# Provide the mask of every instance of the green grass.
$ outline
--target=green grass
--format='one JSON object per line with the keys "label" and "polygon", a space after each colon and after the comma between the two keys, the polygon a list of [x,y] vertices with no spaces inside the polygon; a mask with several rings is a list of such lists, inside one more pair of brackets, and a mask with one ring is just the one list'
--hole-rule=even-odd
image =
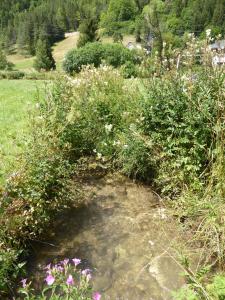
{"label": "green grass", "polygon": [[0,184],[4,181],[5,177],[10,171],[14,169],[17,162],[17,155],[23,150],[25,143],[25,138],[29,131],[29,111],[33,110],[37,101],[38,92],[44,85],[43,81],[21,80],[1,80],[0,83]]}

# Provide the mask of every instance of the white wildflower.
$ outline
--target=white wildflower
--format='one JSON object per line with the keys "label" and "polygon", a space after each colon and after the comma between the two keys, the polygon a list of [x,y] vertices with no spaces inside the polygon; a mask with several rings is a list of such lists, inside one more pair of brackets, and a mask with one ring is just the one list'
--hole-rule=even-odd
{"label": "white wildflower", "polygon": [[101,153],[97,153],[97,158],[100,159],[102,158],[102,154]]}
{"label": "white wildflower", "polygon": [[207,29],[206,32],[206,36],[209,37],[211,36],[211,29]]}
{"label": "white wildflower", "polygon": [[110,133],[112,131],[113,125],[111,124],[106,124],[105,127],[106,133]]}

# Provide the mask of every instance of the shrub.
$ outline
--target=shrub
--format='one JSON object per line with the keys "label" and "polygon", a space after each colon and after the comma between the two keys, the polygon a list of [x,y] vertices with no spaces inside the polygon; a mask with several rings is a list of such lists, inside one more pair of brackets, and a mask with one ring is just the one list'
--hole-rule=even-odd
{"label": "shrub", "polygon": [[24,78],[25,74],[24,72],[20,71],[4,71],[0,72],[0,79],[20,79]]}
{"label": "shrub", "polygon": [[66,56],[63,65],[64,70],[68,73],[71,74],[74,72],[80,72],[82,68],[82,66],[89,65],[94,65],[95,67],[99,67],[101,63],[103,52],[103,46],[101,43],[95,42],[97,43],[90,43],[86,45],[82,48],[76,49],[71,50]]}
{"label": "shrub", "polygon": [[54,71],[52,72],[33,72],[25,73],[25,79],[32,80],[54,80],[57,76],[55,72]]}
{"label": "shrub", "polygon": [[89,65],[93,65],[98,68],[103,61],[107,64],[116,67],[123,65],[127,62],[138,63],[138,57],[134,51],[130,51],[120,44],[102,44],[98,42],[94,43],[90,43],[81,48],[72,50],[66,55],[63,66],[64,70],[71,75],[74,72],[80,72],[83,66]]}
{"label": "shrub", "polygon": [[0,254],[1,264],[0,268],[1,296],[15,278],[17,271],[18,262],[15,262],[24,247],[24,242],[28,239],[40,234],[45,226],[49,221],[52,215],[65,205],[70,196],[68,181],[72,172],[72,168],[67,158],[69,150],[69,146],[62,143],[60,133],[64,125],[54,118],[55,112],[51,96],[46,102],[42,101],[36,115],[31,119],[32,129],[30,138],[27,142],[27,148],[20,157],[20,168],[16,170],[8,179],[6,184],[1,192],[1,200],[0,223],[2,230],[0,231],[1,249]]}
{"label": "shrub", "polygon": [[128,62],[123,65],[121,69],[123,77],[127,79],[134,77],[137,77],[138,75],[138,71],[137,66],[133,63],[128,61]]}
{"label": "shrub", "polygon": [[104,49],[103,58],[106,63],[114,67],[118,67],[126,63],[130,62],[134,63],[138,63],[138,58],[135,51],[131,51],[123,46],[122,44],[117,44],[113,43],[115,44],[106,44],[104,45]]}

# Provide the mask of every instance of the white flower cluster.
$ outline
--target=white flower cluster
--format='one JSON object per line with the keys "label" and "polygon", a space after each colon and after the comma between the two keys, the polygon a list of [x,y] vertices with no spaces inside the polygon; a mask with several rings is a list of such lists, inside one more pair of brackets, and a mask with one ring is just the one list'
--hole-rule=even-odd
{"label": "white flower cluster", "polygon": [[105,127],[106,133],[108,134],[112,131],[113,125],[111,124],[106,124]]}

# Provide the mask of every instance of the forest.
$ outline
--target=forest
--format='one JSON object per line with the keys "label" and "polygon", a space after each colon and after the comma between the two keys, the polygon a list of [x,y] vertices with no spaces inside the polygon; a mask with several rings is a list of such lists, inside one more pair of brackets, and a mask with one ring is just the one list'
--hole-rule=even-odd
{"label": "forest", "polygon": [[[104,34],[112,35],[116,32],[135,34],[138,39],[143,30],[143,11],[145,6],[151,2],[150,0],[116,0],[112,1],[106,0],[94,0],[89,2],[82,0],[43,0],[21,0],[2,0],[0,4],[0,42],[7,52],[13,50],[13,45],[17,44],[20,50],[24,50],[31,54],[35,54],[36,45],[39,38],[44,36],[48,38],[49,43],[52,45],[57,41],[63,38],[65,32],[78,30],[79,26],[86,22],[92,22],[96,30],[103,27],[105,28]],[[161,25],[161,30],[167,34],[180,37],[186,32],[192,32],[200,36],[203,34],[205,29],[210,28],[214,34],[224,33],[225,23],[225,15],[224,17],[225,4],[224,0],[167,0],[161,2],[161,6],[158,14]],[[144,41],[147,35],[145,34]]]}

